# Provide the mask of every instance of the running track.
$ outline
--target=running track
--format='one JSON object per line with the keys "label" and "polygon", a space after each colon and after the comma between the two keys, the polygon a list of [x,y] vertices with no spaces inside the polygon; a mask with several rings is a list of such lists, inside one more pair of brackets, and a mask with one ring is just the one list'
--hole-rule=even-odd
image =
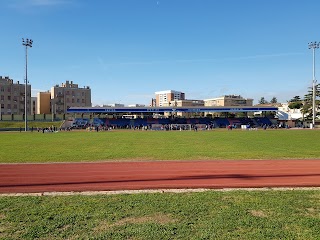
{"label": "running track", "polygon": [[110,162],[88,163],[66,163],[44,164],[0,164],[0,193],[21,193],[44,192],[89,191],[130,190],[153,189],[206,188],[228,188],[271,187],[320,187],[320,160],[244,160],[242,161],[166,161],[144,162]]}

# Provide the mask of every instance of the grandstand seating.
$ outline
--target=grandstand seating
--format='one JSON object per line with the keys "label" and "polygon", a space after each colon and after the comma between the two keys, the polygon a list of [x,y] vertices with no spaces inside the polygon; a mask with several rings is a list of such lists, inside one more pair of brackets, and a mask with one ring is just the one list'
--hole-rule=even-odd
{"label": "grandstand seating", "polygon": [[270,120],[269,118],[265,117],[255,117],[254,119],[256,120],[257,124],[257,126],[261,126],[260,127],[266,124],[267,126],[271,126],[273,124]]}
{"label": "grandstand seating", "polygon": [[227,126],[231,124],[230,123],[227,118],[214,118],[212,122],[213,123],[215,127],[222,128]]}
{"label": "grandstand seating", "polygon": [[128,128],[145,127],[149,127],[153,124],[167,125],[174,124],[192,124],[190,125],[202,124],[215,127],[213,128],[224,128],[230,125],[237,127],[239,127],[242,125],[249,125],[252,127],[261,127],[266,124],[266,125],[270,126],[274,123],[267,117],[243,118],[221,118],[215,117],[217,118],[172,118],[138,118],[134,119],[120,118],[111,118],[113,119],[105,118],[93,118],[92,120],[79,118],[74,119],[73,125],[81,127],[84,126],[107,126],[117,128]]}

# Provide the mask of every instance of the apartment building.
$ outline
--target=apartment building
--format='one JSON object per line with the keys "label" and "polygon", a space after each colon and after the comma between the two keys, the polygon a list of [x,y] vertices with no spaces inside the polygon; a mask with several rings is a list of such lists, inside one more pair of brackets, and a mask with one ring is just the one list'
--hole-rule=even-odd
{"label": "apartment building", "polygon": [[86,86],[82,88],[78,88],[78,84],[73,83],[73,81],[66,81],[66,83],[62,83],[61,86],[57,85],[51,88],[51,104],[53,109],[52,110],[53,112],[59,114],[66,113],[67,109],[71,107],[90,107],[92,106],[91,101],[91,91],[90,87]]}
{"label": "apartment building", "polygon": [[166,106],[170,103],[169,102],[176,100],[185,100],[185,93],[179,91],[171,90],[164,90],[166,91],[161,91],[155,92],[156,97],[155,100],[156,106]]}
{"label": "apartment building", "polygon": [[[16,114],[21,115],[25,113],[25,84],[18,81],[14,84],[13,80],[8,77],[4,77],[0,76],[0,94],[1,114],[5,115],[6,114]],[[31,85],[27,84],[27,114],[34,114],[31,110]]]}
{"label": "apartment building", "polygon": [[246,99],[239,95],[225,95],[217,98],[207,99],[204,100],[204,105],[207,106],[253,106],[253,99],[248,98]]}

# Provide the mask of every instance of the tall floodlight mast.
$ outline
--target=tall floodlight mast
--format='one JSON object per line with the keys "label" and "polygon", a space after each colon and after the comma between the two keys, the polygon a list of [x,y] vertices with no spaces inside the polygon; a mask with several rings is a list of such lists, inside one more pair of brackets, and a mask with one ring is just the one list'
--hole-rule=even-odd
{"label": "tall floodlight mast", "polygon": [[[25,60],[26,58],[25,67],[25,130],[26,132],[28,127],[27,124],[27,117],[28,113],[27,108],[27,93],[28,75],[28,68],[27,70],[28,62],[28,47],[32,48],[33,40],[31,39],[26,38],[26,41],[23,37],[22,39],[22,45],[25,46]],[[31,103],[31,98],[30,101]]]}
{"label": "tall floodlight mast", "polygon": [[312,49],[313,55],[313,72],[312,89],[312,111],[313,115],[312,124],[312,128],[316,127],[315,126],[315,121],[316,111],[315,107],[316,99],[316,85],[317,81],[315,75],[315,51],[318,47],[319,48],[320,43],[315,41],[316,42],[312,42],[308,43],[309,50],[310,49]]}

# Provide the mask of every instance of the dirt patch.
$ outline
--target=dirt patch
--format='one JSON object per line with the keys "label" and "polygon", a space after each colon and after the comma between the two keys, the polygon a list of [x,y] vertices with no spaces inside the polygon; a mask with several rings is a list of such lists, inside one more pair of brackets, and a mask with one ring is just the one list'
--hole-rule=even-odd
{"label": "dirt patch", "polygon": [[310,213],[314,213],[316,210],[313,208],[307,208],[306,210]]}
{"label": "dirt patch", "polygon": [[260,210],[249,210],[249,213],[253,216],[262,218],[266,218],[267,216],[268,215],[264,212]]}
{"label": "dirt patch", "polygon": [[314,217],[318,215],[319,214],[319,210],[315,208],[309,207],[311,208],[306,208],[306,212],[305,215],[307,216]]}

